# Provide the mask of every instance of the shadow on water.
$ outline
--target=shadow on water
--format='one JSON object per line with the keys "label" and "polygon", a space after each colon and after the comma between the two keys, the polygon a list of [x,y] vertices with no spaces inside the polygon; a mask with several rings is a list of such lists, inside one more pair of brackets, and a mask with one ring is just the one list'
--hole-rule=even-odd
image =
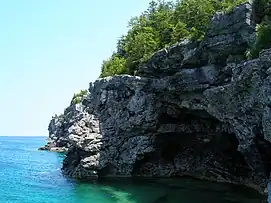
{"label": "shadow on water", "polygon": [[[246,188],[229,184],[222,184],[206,181],[201,181],[189,178],[159,179],[151,179],[141,178],[127,179],[121,178],[103,179],[96,181],[88,182],[84,182],[72,180],[66,177],[63,177],[60,170],[55,170],[56,168],[60,169],[65,155],[64,153],[47,152],[39,152],[36,161],[41,162],[44,160],[45,169],[38,170],[43,172],[42,175],[32,170],[35,174],[30,174],[32,178],[36,177],[32,184],[36,183],[40,192],[40,186],[51,191],[51,199],[47,202],[54,203],[64,202],[73,203],[263,203],[265,198],[253,190]],[[31,155],[31,159],[33,163],[33,158]],[[51,200],[56,197],[55,201]],[[58,188],[56,192],[55,186]]]}
{"label": "shadow on water", "polygon": [[78,183],[74,184],[74,191],[78,202],[83,203],[101,202],[106,203],[206,203],[260,203],[264,202],[264,197],[253,190],[229,184],[221,184],[187,178],[177,179],[154,179],[150,180],[146,179],[131,179],[129,180],[120,178],[122,179],[111,179],[95,181],[91,183]]}
{"label": "shadow on water", "polygon": [[[90,183],[75,181],[63,176],[60,170],[65,154],[42,151],[33,151],[28,149],[34,149],[41,145],[42,138],[27,140],[20,143],[12,141],[16,138],[10,139],[2,139],[1,142],[5,142],[1,147],[6,147],[0,154],[0,161],[6,161],[0,170],[1,189],[0,203],[28,203],[32,202],[39,203],[102,203],[206,203],[261,203],[264,198],[252,190],[227,184],[220,184],[192,179],[185,178],[177,179],[125,179],[121,178],[117,179],[102,179],[98,181],[94,181]],[[27,148],[26,150],[21,150]]]}

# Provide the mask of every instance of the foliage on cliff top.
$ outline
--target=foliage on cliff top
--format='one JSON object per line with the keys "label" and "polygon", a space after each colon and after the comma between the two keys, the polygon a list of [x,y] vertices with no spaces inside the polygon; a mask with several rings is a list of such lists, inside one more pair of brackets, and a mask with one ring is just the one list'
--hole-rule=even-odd
{"label": "foliage on cliff top", "polygon": [[261,50],[264,49],[271,48],[271,0],[255,0],[254,3],[254,11],[255,15],[254,15],[256,23],[258,23],[256,27],[256,41],[252,44],[250,49],[248,50],[247,55],[249,59],[257,58],[258,57]]}
{"label": "foliage on cliff top", "polygon": [[78,93],[74,94],[71,102],[73,104],[77,104],[81,102],[82,97],[87,95],[88,94],[88,90],[82,90]]}
{"label": "foliage on cliff top", "polygon": [[270,16],[271,12],[271,0],[254,0],[253,2],[254,18],[255,22],[259,24],[260,23],[266,19],[263,19],[267,16]]}
{"label": "foliage on cliff top", "polygon": [[155,52],[165,47],[185,39],[191,39],[198,40],[202,39],[209,24],[211,17],[218,11],[229,11],[235,6],[248,1],[246,0],[180,0],[174,1],[157,0],[155,1],[151,1],[148,8],[139,16],[132,18],[128,24],[129,29],[127,34],[119,38],[117,45],[117,50],[113,53],[111,57],[103,61],[100,77],[104,77],[119,74],[135,74],[137,68]]}
{"label": "foliage on cliff top", "polygon": [[254,44],[252,44],[251,48],[247,53],[248,60],[249,59],[257,58],[259,55],[260,51],[264,49],[271,48],[271,21],[269,20],[264,20],[264,21],[257,25],[256,27],[257,31],[256,36],[256,40]]}

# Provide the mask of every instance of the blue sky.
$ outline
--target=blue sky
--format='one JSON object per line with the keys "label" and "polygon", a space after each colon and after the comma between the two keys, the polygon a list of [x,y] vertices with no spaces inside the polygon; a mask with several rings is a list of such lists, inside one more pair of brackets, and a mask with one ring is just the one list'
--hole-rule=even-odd
{"label": "blue sky", "polygon": [[0,0],[0,114],[0,135],[11,136],[32,136],[47,135],[47,127],[52,114],[61,112],[69,103],[73,94],[79,90],[88,88],[89,82],[93,81],[99,76],[102,60],[108,58],[115,49],[117,39],[127,31],[127,24],[130,18],[139,14],[148,7],[148,0],[108,0],[104,1],[92,0],[26,0],[22,1],[16,0]]}

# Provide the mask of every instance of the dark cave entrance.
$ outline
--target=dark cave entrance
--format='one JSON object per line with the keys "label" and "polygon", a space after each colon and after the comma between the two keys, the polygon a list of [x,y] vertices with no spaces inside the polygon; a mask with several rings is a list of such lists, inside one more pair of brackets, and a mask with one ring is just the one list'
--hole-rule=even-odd
{"label": "dark cave entrance", "polygon": [[143,158],[137,161],[134,167],[133,175],[148,176],[164,176],[163,174],[159,174],[159,171],[170,170],[167,174],[170,176],[180,176],[192,174],[197,174],[201,173],[205,176],[215,176],[215,175],[227,178],[231,175],[234,176],[242,176],[247,174],[249,169],[241,153],[237,151],[238,142],[230,126],[221,122],[209,114],[205,111],[199,111],[176,107],[176,106],[171,105],[162,109],[159,118],[159,123],[155,140],[155,152],[150,154],[146,154]]}

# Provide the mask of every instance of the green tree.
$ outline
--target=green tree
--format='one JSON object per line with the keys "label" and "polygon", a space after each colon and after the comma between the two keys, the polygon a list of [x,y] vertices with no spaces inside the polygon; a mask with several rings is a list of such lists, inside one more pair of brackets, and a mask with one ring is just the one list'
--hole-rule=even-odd
{"label": "green tree", "polygon": [[178,22],[177,22],[175,26],[174,26],[171,34],[172,38],[171,40],[173,44],[174,43],[175,43],[180,41],[186,38],[189,38],[190,33],[187,29],[187,25],[184,23],[180,21]]}
{"label": "green tree", "polygon": [[132,31],[128,33],[127,37],[127,41],[125,45],[125,50],[128,55],[127,60],[127,65],[129,68],[129,73],[132,75],[136,68],[149,58],[159,47],[159,39],[157,35],[157,32],[151,27],[145,27],[141,28],[140,32]]}
{"label": "green tree", "polygon": [[271,21],[269,20],[265,20],[256,26],[256,32],[257,30],[256,36],[256,40],[249,51],[248,51],[247,55],[249,59],[256,58],[258,57],[261,50],[264,49],[271,48]]}
{"label": "green tree", "polygon": [[144,13],[146,17],[144,17],[148,20],[146,22],[146,26],[151,27],[156,31],[159,39],[159,48],[162,48],[167,45],[171,43],[172,40],[171,35],[174,26],[172,21],[174,9],[174,3],[170,1],[166,1],[160,0],[156,2],[154,1],[151,2],[149,7],[147,11]]}
{"label": "green tree", "polygon": [[222,9],[221,2],[222,1],[210,0],[180,0],[182,1],[178,1],[176,8],[174,12],[174,16],[175,24],[179,22],[185,23],[187,26],[187,30],[191,32],[189,36],[194,39],[200,39],[203,37],[208,26],[211,18],[215,13],[215,12],[220,10]]}
{"label": "green tree", "polygon": [[124,74],[127,73],[126,64],[126,60],[122,57],[115,53],[110,57],[110,58],[104,61],[103,60],[102,68],[101,72],[100,77],[104,77],[114,75]]}
{"label": "green tree", "polygon": [[[138,69],[144,62],[150,58],[153,53],[165,47],[186,39],[201,40],[203,37],[209,25],[211,17],[218,11],[230,11],[235,6],[248,0],[178,0],[174,2],[173,1],[159,0],[151,1],[147,10],[141,13],[141,15],[131,18],[127,25],[129,29],[126,35],[121,36],[117,43],[117,50],[111,57],[103,62],[100,78],[113,75],[126,73],[131,74],[135,74]],[[257,0],[260,1],[268,1],[266,0]]]}

